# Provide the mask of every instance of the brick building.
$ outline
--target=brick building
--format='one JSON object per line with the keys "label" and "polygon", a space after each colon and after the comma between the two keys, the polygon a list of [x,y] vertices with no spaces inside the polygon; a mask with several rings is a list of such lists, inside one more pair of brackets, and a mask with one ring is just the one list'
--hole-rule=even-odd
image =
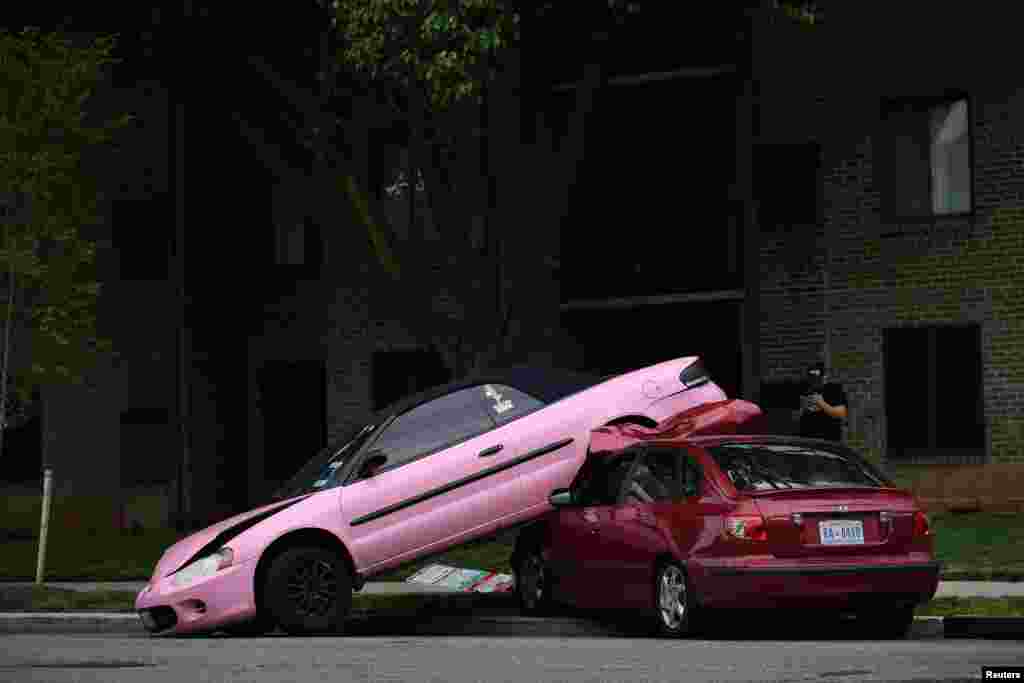
{"label": "brick building", "polygon": [[[774,143],[763,156],[778,180],[765,179],[762,190],[777,189],[783,197],[798,188],[816,211],[810,217],[797,206],[769,199],[763,205],[761,257],[761,333],[763,378],[769,380],[796,377],[811,361],[825,361],[846,388],[851,404],[845,440],[898,470],[901,464],[1023,463],[1024,367],[1021,289],[1024,276],[1024,90],[1008,72],[991,67],[1004,57],[1000,17],[981,12],[964,17],[945,10],[929,13],[929,31],[916,31],[917,14],[905,8],[875,21],[850,7],[828,20],[849,25],[847,31],[815,35],[778,26],[771,42],[762,45],[762,143]],[[974,48],[966,52],[927,49],[938,37],[956,35]],[[873,49],[865,53],[855,37],[872,33]]]}
{"label": "brick building", "polygon": [[[732,394],[763,401],[785,431],[790,396],[776,388],[815,361],[825,361],[851,397],[846,442],[888,463],[1024,462],[1024,361],[1020,289],[1024,267],[1024,91],[990,64],[1000,63],[999,40],[965,54],[935,55],[912,42],[961,31],[999,31],[1000,21],[974,25],[936,10],[929,37],[908,30],[914,19],[889,12],[883,25],[859,6],[835,7],[825,25],[809,32],[783,22],[755,25],[752,42],[734,40],[735,23],[702,23],[703,40],[679,42],[672,36],[693,15],[642,27],[663,37],[634,43],[645,49],[609,50],[588,122],[591,137],[558,232],[530,219],[545,205],[514,206],[519,240],[508,256],[509,288],[530,299],[530,314],[511,329],[512,357],[608,373],[693,353],[704,355],[714,376]],[[128,360],[91,394],[66,397],[53,453],[86,488],[177,480],[188,445],[192,506],[205,517],[256,504],[324,443],[340,437],[378,407],[407,392],[448,378],[439,360],[417,344],[394,311],[403,297],[381,274],[366,236],[345,207],[315,207],[308,184],[277,172],[231,119],[234,106],[270,135],[281,103],[224,48],[201,59],[206,77],[132,85],[153,110],[151,148],[138,144],[137,188],[120,199],[168,203],[121,214],[162,217],[163,242],[140,238],[113,220],[109,257],[123,265],[105,302]],[[561,154],[583,69],[583,59],[552,73],[547,121]],[[223,35],[232,18],[186,4],[191,18],[166,26]],[[282,54],[267,57],[297,78],[314,70]],[[756,90],[749,90],[743,63],[746,46],[752,47]],[[269,36],[283,29],[278,20],[259,25],[253,18],[249,34]],[[181,236],[187,246],[184,272],[176,255]],[[82,444],[89,444],[91,460],[75,459]],[[867,31],[875,37],[867,54],[860,41]]]}

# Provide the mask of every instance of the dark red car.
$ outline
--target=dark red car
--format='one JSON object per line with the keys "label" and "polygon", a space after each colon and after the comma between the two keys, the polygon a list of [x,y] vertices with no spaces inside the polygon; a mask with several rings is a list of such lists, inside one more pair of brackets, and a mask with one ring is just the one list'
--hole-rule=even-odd
{"label": "dark red car", "polygon": [[[786,436],[727,435],[701,436],[691,420],[650,431],[635,426],[598,429],[587,461],[570,488],[553,491],[550,500],[557,509],[521,534],[512,560],[523,609],[536,613],[556,602],[587,608],[629,608],[649,613],[650,624],[666,635],[692,634],[709,608],[754,608],[797,607],[855,613],[878,637],[903,637],[912,623],[914,607],[931,599],[937,590],[939,565],[935,560],[928,520],[910,493],[896,488],[886,476],[850,449],[834,443]],[[710,431],[740,431],[721,427],[721,417],[745,402],[731,401],[702,409]],[[601,436],[610,449],[600,450]]]}

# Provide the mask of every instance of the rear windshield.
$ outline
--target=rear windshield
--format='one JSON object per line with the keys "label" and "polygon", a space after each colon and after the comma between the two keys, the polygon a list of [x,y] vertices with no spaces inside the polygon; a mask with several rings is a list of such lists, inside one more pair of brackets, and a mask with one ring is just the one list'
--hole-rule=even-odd
{"label": "rear windshield", "polygon": [[857,487],[886,487],[891,485],[884,476],[861,457],[845,449],[830,450],[823,448],[783,444],[757,444],[743,443],[714,446],[707,449],[719,467],[732,481],[739,491],[777,490],[799,488]]}

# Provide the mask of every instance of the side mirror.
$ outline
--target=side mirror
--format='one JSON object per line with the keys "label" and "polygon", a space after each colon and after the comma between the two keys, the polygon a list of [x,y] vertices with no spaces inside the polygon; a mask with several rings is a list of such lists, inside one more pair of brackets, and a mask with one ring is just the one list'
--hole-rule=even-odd
{"label": "side mirror", "polygon": [[554,507],[562,507],[571,506],[575,503],[571,492],[569,489],[561,488],[553,490],[549,496],[549,503]]}
{"label": "side mirror", "polygon": [[387,458],[382,452],[377,452],[370,455],[370,456],[362,465],[360,474],[362,478],[367,478],[375,476],[378,472],[387,462]]}

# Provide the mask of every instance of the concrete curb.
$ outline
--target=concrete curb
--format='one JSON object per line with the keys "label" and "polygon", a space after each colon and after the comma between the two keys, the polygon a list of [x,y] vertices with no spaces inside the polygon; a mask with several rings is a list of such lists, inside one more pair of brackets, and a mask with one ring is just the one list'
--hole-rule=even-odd
{"label": "concrete curb", "polygon": [[[346,624],[345,634],[349,636],[448,635],[566,637],[570,636],[591,637],[638,636],[644,633],[635,623],[570,616],[544,617],[526,617],[501,610],[485,611],[454,610],[427,615],[416,611],[362,611],[354,612]],[[145,632],[135,614],[126,612],[21,612],[17,613],[0,613],[0,633],[95,633],[145,636]],[[998,639],[1024,639],[1024,617],[917,617],[908,637],[915,639],[967,638]],[[728,634],[715,634],[713,638],[728,638]]]}

